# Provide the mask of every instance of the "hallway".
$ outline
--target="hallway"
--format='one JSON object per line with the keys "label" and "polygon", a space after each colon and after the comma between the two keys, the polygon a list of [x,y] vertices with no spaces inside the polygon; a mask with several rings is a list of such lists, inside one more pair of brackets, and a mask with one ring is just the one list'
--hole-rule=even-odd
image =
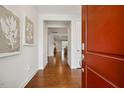
{"label": "hallway", "polygon": [[60,53],[57,53],[56,57],[52,58],[54,57],[49,58],[49,61],[44,71],[40,70],[27,85],[26,88],[80,88],[81,86],[81,70],[79,69],[71,70],[68,65],[67,63],[67,59],[64,59],[62,62],[61,59]]}

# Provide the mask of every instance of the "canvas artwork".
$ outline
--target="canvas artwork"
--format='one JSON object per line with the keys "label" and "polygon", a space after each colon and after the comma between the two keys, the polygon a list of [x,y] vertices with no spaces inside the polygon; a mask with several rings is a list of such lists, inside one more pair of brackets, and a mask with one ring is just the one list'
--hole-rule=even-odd
{"label": "canvas artwork", "polygon": [[33,35],[33,23],[26,15],[25,20],[25,44],[28,45],[32,45],[33,43],[33,38],[34,40]]}
{"label": "canvas artwork", "polygon": [[0,6],[0,56],[3,54],[8,53],[6,54],[10,53],[19,52],[20,50],[20,38],[19,23],[19,18],[10,11],[4,7],[2,6]]}

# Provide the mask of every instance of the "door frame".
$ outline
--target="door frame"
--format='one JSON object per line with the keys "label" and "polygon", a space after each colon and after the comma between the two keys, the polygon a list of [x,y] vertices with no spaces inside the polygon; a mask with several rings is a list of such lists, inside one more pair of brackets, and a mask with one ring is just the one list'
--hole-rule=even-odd
{"label": "door frame", "polygon": [[[72,15],[52,15],[48,14],[42,15],[44,14],[39,14],[38,19],[39,17],[38,24],[39,22],[38,37],[38,61],[39,65],[38,68],[40,69],[44,69],[46,65],[46,64],[44,65],[43,61],[44,62],[43,58],[44,60],[43,55],[43,49],[44,51],[43,44],[43,39],[44,41],[43,36],[43,30],[44,20],[51,20],[66,21],[71,21],[71,50],[70,61],[69,59],[70,64],[69,64],[71,69],[75,69],[77,67],[74,66],[75,60],[74,55],[75,57],[75,50],[76,52],[74,45],[74,38],[73,38],[75,34],[74,35],[75,29],[75,24],[77,17],[76,17]],[[48,62],[46,59],[47,62],[46,63],[48,63]]]}

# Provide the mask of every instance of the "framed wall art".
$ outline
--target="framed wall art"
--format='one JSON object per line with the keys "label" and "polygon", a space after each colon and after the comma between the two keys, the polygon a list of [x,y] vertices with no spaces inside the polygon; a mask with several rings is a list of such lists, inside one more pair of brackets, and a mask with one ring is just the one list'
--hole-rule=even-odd
{"label": "framed wall art", "polygon": [[20,22],[18,17],[9,10],[2,6],[0,6],[0,57],[8,56],[13,55],[20,53],[20,31],[19,24]]}
{"label": "framed wall art", "polygon": [[34,34],[33,36],[34,32],[33,34],[34,30],[34,26],[32,20],[31,22],[31,18],[30,20],[26,15],[25,20],[25,26],[24,39],[24,45],[33,45],[34,43]]}

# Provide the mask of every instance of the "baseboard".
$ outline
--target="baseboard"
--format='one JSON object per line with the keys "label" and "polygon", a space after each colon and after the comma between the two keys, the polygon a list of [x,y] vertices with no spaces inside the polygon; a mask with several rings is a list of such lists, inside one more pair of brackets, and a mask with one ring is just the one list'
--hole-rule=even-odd
{"label": "baseboard", "polygon": [[71,66],[71,70],[72,69],[82,68],[80,66]]}
{"label": "baseboard", "polygon": [[67,61],[67,66],[68,66],[70,70],[71,68],[71,67]]}
{"label": "baseboard", "polygon": [[36,71],[34,71],[32,75],[29,76],[31,77],[27,77],[24,81],[19,87],[20,88],[24,88],[35,75],[38,71],[37,69]]}
{"label": "baseboard", "polygon": [[51,58],[55,56],[53,56],[48,56],[48,58]]}
{"label": "baseboard", "polygon": [[47,66],[48,62],[44,65],[43,70],[47,67],[45,66]]}

